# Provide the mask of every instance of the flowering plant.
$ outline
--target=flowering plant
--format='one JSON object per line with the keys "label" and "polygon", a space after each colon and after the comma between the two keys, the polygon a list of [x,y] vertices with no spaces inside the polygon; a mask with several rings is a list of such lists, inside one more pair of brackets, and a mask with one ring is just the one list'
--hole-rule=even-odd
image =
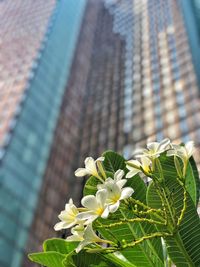
{"label": "flowering plant", "polygon": [[89,175],[83,191],[84,196],[81,201],[82,207],[76,207],[71,198],[59,216],[60,221],[54,227],[56,231],[71,228],[71,235],[65,239],[49,239],[44,242],[44,252],[30,254],[29,258],[33,261],[48,267],[105,267],[109,266],[118,267],[132,267],[136,266],[143,267],[160,267],[176,265],[177,267],[200,266],[200,222],[197,210],[199,195],[199,180],[197,168],[193,157],[194,145],[191,141],[183,145],[178,146],[171,143],[169,139],[164,139],[161,143],[155,142],[147,144],[147,148],[135,151],[133,159],[127,161],[120,155],[111,151],[106,152],[96,160],[90,157],[85,159],[85,168],[79,168],[74,174],[79,177]]}

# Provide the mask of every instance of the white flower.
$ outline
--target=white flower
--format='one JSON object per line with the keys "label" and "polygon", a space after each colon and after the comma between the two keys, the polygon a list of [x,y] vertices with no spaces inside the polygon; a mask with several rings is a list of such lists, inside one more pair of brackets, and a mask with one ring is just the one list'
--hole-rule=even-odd
{"label": "white flower", "polygon": [[131,178],[137,174],[141,172],[142,172],[142,169],[145,173],[146,174],[150,174],[151,172],[151,163],[152,163],[150,159],[147,157],[141,157],[141,162],[140,162],[137,160],[130,160],[128,161],[126,166],[129,171],[126,176],[126,178]]}
{"label": "white flower", "polygon": [[77,225],[71,229],[71,231],[72,235],[67,237],[67,240],[70,241],[82,241],[84,240],[83,236],[84,234],[85,228],[83,224],[78,224],[80,225]]}
{"label": "white flower", "polygon": [[121,189],[124,186],[127,181],[126,179],[122,179],[124,175],[124,171],[120,169],[116,172],[115,171],[114,178],[115,179],[110,178],[110,177],[105,180],[103,184],[98,184],[97,187],[98,190],[103,189],[107,189],[107,184],[108,186],[110,182],[111,184],[113,183],[117,184]]}
{"label": "white flower", "polygon": [[108,207],[107,203],[106,205],[107,195],[107,191],[104,189],[97,191],[96,196],[92,195],[88,195],[82,198],[81,202],[84,207],[88,209],[88,211],[82,212],[77,215],[77,219],[83,220],[87,220],[86,223],[87,224],[91,223],[93,221],[98,217],[107,218],[109,214]]}
{"label": "white flower", "polygon": [[170,140],[167,138],[159,142],[152,142],[147,144],[147,149],[139,149],[135,151],[134,156],[137,158],[145,157],[149,157],[150,159],[154,159],[160,156],[160,154],[164,152],[168,149],[170,148]]}
{"label": "white flower", "polygon": [[107,178],[103,184],[97,186],[99,187],[96,188],[102,188],[106,189],[107,193],[107,198],[106,202],[108,205],[108,211],[112,213],[113,213],[119,208],[120,202],[121,200],[129,198],[133,193],[134,191],[131,187],[127,187],[123,188],[123,187],[127,181],[126,179],[122,179],[123,175],[124,177],[124,172],[121,170],[119,170],[115,173],[114,178],[115,179],[109,178]]}
{"label": "white flower", "polygon": [[110,187],[107,187],[108,195],[107,202],[109,206],[109,208],[108,206],[109,212],[113,213],[119,208],[120,202],[120,201],[128,198],[133,194],[134,190],[130,187],[126,187],[121,189],[117,184],[110,184]]}
{"label": "white flower", "polygon": [[58,217],[61,221],[62,222],[57,223],[54,227],[55,230],[58,231],[62,229],[66,229],[71,227],[78,223],[78,221],[76,217],[77,216],[79,212],[77,208],[73,203],[73,200],[71,199],[68,201],[70,202],[65,205],[65,210],[61,211],[61,212]]}
{"label": "white flower", "polygon": [[181,158],[184,163],[188,163],[187,162],[192,155],[194,151],[195,147],[194,149],[194,142],[192,141],[190,141],[186,143],[185,146],[176,145],[172,145],[173,149],[168,150],[167,152],[167,156],[177,156],[177,157]]}
{"label": "white flower", "polygon": [[97,162],[105,160],[104,159],[104,157],[99,157],[99,158],[95,160],[91,157],[87,157],[85,160],[85,168],[78,168],[75,172],[75,176],[80,177],[82,177],[88,175],[92,175],[98,178],[101,178],[98,173],[97,166],[96,167],[97,163]]}
{"label": "white flower", "polygon": [[[78,253],[87,245],[92,243],[101,242],[107,242],[107,241],[102,239],[97,236],[92,228],[92,224],[90,224],[86,226],[86,228],[81,231],[80,231],[76,234],[80,237],[80,242],[81,241],[76,249],[76,253]],[[69,237],[68,240],[71,240],[72,238]],[[75,241],[79,241],[75,238],[77,240],[72,240]],[[74,233],[76,231],[75,229]],[[75,233],[74,235],[76,235]]]}

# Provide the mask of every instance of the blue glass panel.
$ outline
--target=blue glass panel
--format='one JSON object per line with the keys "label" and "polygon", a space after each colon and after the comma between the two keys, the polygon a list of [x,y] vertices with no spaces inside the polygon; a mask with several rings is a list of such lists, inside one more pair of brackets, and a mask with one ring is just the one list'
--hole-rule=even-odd
{"label": "blue glass panel", "polygon": [[[22,249],[25,245],[28,232],[37,203],[38,196],[42,182],[43,175],[51,146],[54,131],[59,113],[62,98],[66,85],[76,45],[78,35],[86,2],[81,0],[62,0],[57,2],[56,8],[49,25],[48,35],[41,47],[39,54],[38,61],[33,64],[34,69],[32,70],[26,97],[9,145],[0,168],[0,210],[2,217],[0,224],[0,235],[4,230],[6,235],[1,235],[3,240],[0,247],[0,262],[5,262],[4,266],[15,267],[20,267],[22,255]],[[6,239],[16,241],[8,243]]]}

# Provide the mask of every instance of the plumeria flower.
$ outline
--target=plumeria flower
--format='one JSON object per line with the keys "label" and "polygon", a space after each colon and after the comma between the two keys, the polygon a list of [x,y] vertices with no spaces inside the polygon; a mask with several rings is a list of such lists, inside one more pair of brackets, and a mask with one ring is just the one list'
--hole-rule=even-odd
{"label": "plumeria flower", "polygon": [[127,161],[127,165],[126,166],[129,171],[126,176],[126,178],[131,178],[137,174],[141,172],[143,172],[148,175],[149,174],[151,173],[151,164],[152,164],[151,160],[147,157],[141,157],[141,162],[140,162],[137,160],[131,160]]}
{"label": "plumeria flower", "polygon": [[147,157],[151,159],[154,159],[160,156],[160,154],[164,152],[168,149],[170,148],[170,140],[167,138],[165,139],[159,143],[160,142],[152,142],[147,144],[147,149],[139,149],[135,151],[134,156],[137,158]]}
{"label": "plumeria flower", "polygon": [[102,179],[99,174],[98,172],[97,165],[98,162],[102,162],[104,159],[104,157],[100,157],[95,160],[91,157],[87,157],[85,160],[85,168],[78,168],[75,172],[75,176],[80,177],[82,177],[88,175],[92,175],[98,178],[98,179],[102,180]]}
{"label": "plumeria flower", "polygon": [[186,143],[185,146],[176,145],[172,145],[173,148],[167,151],[167,156],[176,156],[180,158],[181,158],[184,163],[187,162],[194,152],[194,142],[192,141],[190,141]]}
{"label": "plumeria flower", "polygon": [[83,236],[84,234],[85,228],[83,224],[79,224],[77,225],[71,229],[71,231],[72,235],[67,237],[67,240],[70,241],[82,241],[84,240]]}
{"label": "plumeria flower", "polygon": [[75,251],[78,253],[86,246],[92,243],[96,243],[100,242],[107,243],[111,243],[110,241],[104,240],[97,236],[92,227],[92,224],[90,224],[85,227],[82,225],[77,226],[73,228],[71,232],[72,232],[73,235],[68,237],[67,240],[70,241],[81,241]]}
{"label": "plumeria flower", "polygon": [[124,177],[124,172],[121,170],[119,170],[115,173],[114,178],[115,179],[109,178],[107,178],[104,183],[105,184],[99,185],[98,184],[98,188],[102,188],[106,189],[107,193],[107,198],[106,203],[108,204],[108,208],[109,212],[113,213],[119,208],[120,202],[120,201],[128,198],[132,195],[134,191],[131,187],[127,187],[123,188],[123,187],[127,181],[126,179],[122,179],[123,175]]}
{"label": "plumeria flower", "polygon": [[79,213],[77,216],[77,219],[82,220],[86,220],[86,223],[84,224],[88,224],[95,220],[97,217],[107,218],[109,214],[108,205],[106,204],[107,196],[107,191],[104,189],[97,191],[96,196],[92,195],[88,195],[82,198],[81,202],[83,206],[87,209],[87,211]]}
{"label": "plumeria flower", "polygon": [[114,177],[113,179],[109,177],[109,178],[106,179],[103,184],[101,184],[97,185],[97,188],[98,190],[103,189],[107,189],[107,185],[110,183],[112,184],[113,182],[119,186],[121,189],[124,186],[127,181],[126,179],[122,179],[124,175],[124,171],[120,169],[116,172],[115,171]]}
{"label": "plumeria flower", "polygon": [[109,205],[108,210],[109,208],[109,212],[113,213],[119,208],[120,202],[120,201],[128,198],[133,194],[134,190],[130,187],[126,187],[121,189],[117,184],[110,184],[110,187],[107,187],[108,195],[107,202]]}
{"label": "plumeria flower", "polygon": [[77,216],[79,212],[77,207],[73,204],[73,200],[71,199],[68,201],[70,202],[65,205],[65,210],[61,211],[61,212],[58,217],[61,221],[62,222],[58,222],[54,227],[55,230],[58,231],[62,229],[66,229],[71,227],[78,223]]}
{"label": "plumeria flower", "polygon": [[182,176],[181,173],[181,168],[176,158],[177,157],[181,158],[181,159],[183,163],[183,176],[184,178],[186,174],[187,164],[189,159],[192,155],[194,151],[194,142],[192,141],[188,141],[184,146],[176,145],[172,145],[173,148],[167,151],[167,156],[175,156],[174,159],[175,165],[178,173],[180,177]]}

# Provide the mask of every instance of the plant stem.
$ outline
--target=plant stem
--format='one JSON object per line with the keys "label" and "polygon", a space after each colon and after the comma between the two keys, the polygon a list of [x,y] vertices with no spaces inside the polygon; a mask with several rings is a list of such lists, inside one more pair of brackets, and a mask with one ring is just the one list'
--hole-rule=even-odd
{"label": "plant stem", "polygon": [[184,186],[183,188],[184,192],[183,207],[181,211],[180,217],[178,219],[177,225],[178,227],[181,223],[185,213],[187,206],[187,192]]}
{"label": "plant stem", "polygon": [[170,215],[173,226],[173,229],[175,227],[176,223],[174,218],[174,214],[172,212],[170,204],[168,198],[166,197],[166,193],[164,189],[162,190],[163,194],[164,200],[165,203],[163,204],[166,204],[167,209]]}
{"label": "plant stem", "polygon": [[150,210],[154,212],[161,213],[162,215],[162,210],[158,209],[154,209],[146,205],[140,201],[136,199],[130,198],[129,200],[135,204],[137,204],[144,208],[145,209]]}
{"label": "plant stem", "polygon": [[[171,208],[170,204],[166,195],[166,189],[164,185],[164,188],[160,186],[160,184],[154,181],[154,182],[156,189],[157,192],[161,200],[163,205],[164,205],[165,211],[165,217],[166,217],[165,219],[167,220],[167,224],[169,228],[170,232],[173,232],[173,230],[176,226],[176,223],[174,219],[174,215],[171,209]],[[170,222],[169,220],[170,218]]]}
{"label": "plant stem", "polygon": [[147,215],[152,214],[154,216],[164,224],[166,224],[166,220],[162,217],[164,217],[164,214],[162,210],[160,209],[154,209],[146,205],[138,200],[131,198],[130,197],[129,201],[142,207],[146,210],[148,211],[136,211],[133,209],[132,208],[132,212],[137,215]]}
{"label": "plant stem", "polygon": [[139,239],[127,244],[123,245],[122,248],[132,247],[146,240],[148,240],[152,238],[161,237],[165,237],[163,236],[167,237],[172,236],[171,234],[167,233],[158,232],[156,233],[152,233],[154,234],[144,236]]}
{"label": "plant stem", "polygon": [[128,219],[120,220],[119,222],[113,223],[106,225],[102,225],[96,228],[110,228],[124,224],[136,222],[147,222],[152,224],[165,225],[165,223],[164,223],[150,219],[144,218],[131,218],[133,219]]}
{"label": "plant stem", "polygon": [[[147,254],[143,246],[140,246],[141,249],[144,253],[148,259],[149,262],[151,266],[154,266],[154,263],[153,263],[151,258],[149,254],[148,256],[148,252]],[[128,225],[131,232],[132,233],[134,238],[135,238],[136,234],[134,231],[134,230],[130,224],[129,222]],[[120,211],[124,219],[127,219],[123,211],[121,209]]]}

